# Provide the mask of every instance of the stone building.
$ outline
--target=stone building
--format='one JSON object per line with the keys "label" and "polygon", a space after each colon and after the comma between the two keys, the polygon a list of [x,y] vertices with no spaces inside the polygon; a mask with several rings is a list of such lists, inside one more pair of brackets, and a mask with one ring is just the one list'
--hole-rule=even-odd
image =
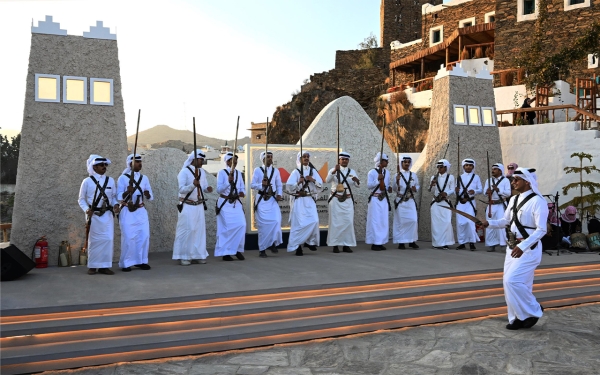
{"label": "stone building", "polygon": [[248,129],[251,133],[251,140],[250,142],[254,144],[265,144],[266,142],[266,127],[267,123],[257,123],[251,122],[251,127]]}
{"label": "stone building", "polygon": [[[108,175],[117,178],[125,166],[126,150],[126,130],[116,35],[111,33],[100,21],[81,36],[68,35],[49,15],[44,21],[40,21],[37,27],[32,26],[32,33],[22,130],[21,148],[16,186],[11,242],[27,254],[40,236],[45,235],[49,242],[49,264],[56,265],[60,241],[69,240],[74,251],[83,245],[85,238],[85,216],[77,201],[81,182],[87,176],[86,161],[90,154],[95,153],[109,158],[113,163],[108,169]],[[119,249],[118,228],[115,243],[115,256]]]}

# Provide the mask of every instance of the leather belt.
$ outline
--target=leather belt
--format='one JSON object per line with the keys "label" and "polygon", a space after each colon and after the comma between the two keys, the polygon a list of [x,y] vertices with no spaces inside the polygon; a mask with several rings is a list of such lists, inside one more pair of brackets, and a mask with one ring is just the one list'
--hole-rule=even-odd
{"label": "leather belt", "polygon": [[182,198],[180,198],[179,201],[186,204],[194,206],[200,205],[204,203],[206,201],[204,200],[194,201],[187,199],[189,200],[185,200]]}
{"label": "leather belt", "polygon": [[505,202],[502,200],[492,200],[491,203],[493,205],[502,204]]}
{"label": "leather belt", "polygon": [[407,197],[403,198],[402,197],[398,195],[397,198],[400,198],[401,203],[402,202],[406,202],[410,200],[411,199],[412,199],[411,197]]}

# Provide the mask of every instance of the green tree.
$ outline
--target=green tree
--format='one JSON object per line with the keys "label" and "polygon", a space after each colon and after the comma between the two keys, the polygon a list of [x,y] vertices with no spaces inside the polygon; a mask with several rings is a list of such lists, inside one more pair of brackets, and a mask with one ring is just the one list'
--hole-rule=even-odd
{"label": "green tree", "polygon": [[375,67],[375,64],[377,56],[377,51],[378,45],[377,38],[371,32],[370,35],[358,44],[359,49],[364,51],[361,55],[357,63],[352,67],[355,69],[369,69]]}
{"label": "green tree", "polygon": [[[579,188],[580,195],[567,202],[560,206],[561,209],[571,206],[579,208],[579,219],[583,221],[583,214],[586,211],[593,215],[600,210],[600,205],[597,203],[600,202],[600,183],[589,181],[584,181],[583,176],[583,171],[588,175],[594,172],[600,172],[600,170],[593,165],[587,166],[583,166],[583,160],[587,158],[591,164],[592,160],[592,155],[581,152],[579,153],[573,153],[570,158],[577,157],[580,161],[579,167],[565,167],[564,170],[567,174],[574,173],[579,173],[580,178],[580,182],[571,183],[563,187],[563,194],[567,195],[569,190]],[[582,191],[585,189],[589,190],[590,194],[584,195]],[[598,188],[599,192],[595,192]]]}
{"label": "green tree", "polygon": [[0,163],[1,167],[0,176],[0,182],[6,184],[16,184],[16,179],[20,145],[21,133],[14,137],[9,141],[7,136],[2,136],[0,133]]}

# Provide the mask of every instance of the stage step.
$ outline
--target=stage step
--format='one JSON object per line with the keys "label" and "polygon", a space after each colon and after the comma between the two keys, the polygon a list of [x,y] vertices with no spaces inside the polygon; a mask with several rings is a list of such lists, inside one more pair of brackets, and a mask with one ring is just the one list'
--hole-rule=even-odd
{"label": "stage step", "polygon": [[[21,314],[13,309],[3,316],[0,323],[2,352],[1,369],[3,374],[13,374],[191,354],[272,344],[456,320],[505,313],[506,309],[502,287],[502,272],[491,271],[462,275],[445,275],[417,280],[402,279],[340,285],[328,285],[310,289],[287,291],[272,290],[268,293],[202,297],[192,301],[161,303],[140,303],[136,306],[88,309],[70,306],[61,312],[45,313],[29,310]],[[600,263],[587,265],[541,268],[537,270],[534,291],[539,301],[545,308],[600,301]]]}

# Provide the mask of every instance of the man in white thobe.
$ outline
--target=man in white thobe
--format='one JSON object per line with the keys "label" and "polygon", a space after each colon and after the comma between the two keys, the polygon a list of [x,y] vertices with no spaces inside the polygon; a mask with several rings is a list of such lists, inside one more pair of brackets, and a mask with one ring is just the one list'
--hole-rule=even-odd
{"label": "man in white thobe", "polygon": [[251,185],[251,188],[255,191],[254,208],[255,220],[258,232],[259,257],[263,258],[267,258],[266,249],[270,249],[271,253],[278,253],[277,246],[282,243],[281,217],[281,211],[278,202],[282,200],[282,194],[283,186],[279,170],[273,166],[273,153],[269,151],[263,151],[260,155],[260,159],[264,164],[260,167],[255,168]]}
{"label": "man in white thobe", "polygon": [[392,191],[389,174],[386,168],[388,164],[388,157],[385,153],[381,156],[378,152],[374,159],[375,164],[375,168],[370,170],[368,174],[367,187],[371,193],[368,201],[368,205],[366,229],[366,236],[365,240],[366,244],[371,244],[371,250],[377,251],[386,250],[385,244],[389,241],[389,211],[391,211],[391,204],[389,199],[389,195]]}
{"label": "man in white thobe", "polygon": [[323,181],[318,172],[310,162],[310,154],[307,150],[302,153],[298,152],[296,163],[298,168],[291,173],[286,183],[286,190],[291,193],[290,200],[291,211],[289,220],[291,225],[288,242],[287,251],[291,252],[295,251],[295,256],[303,256],[303,244],[312,251],[316,251],[320,241],[319,220],[316,203],[319,194],[323,188]]}
{"label": "man in white thobe", "polygon": [[395,177],[393,185],[393,191],[397,192],[394,201],[393,236],[393,242],[398,244],[398,249],[405,249],[405,242],[410,248],[417,249],[420,247],[415,243],[418,239],[418,223],[417,208],[414,196],[419,189],[419,182],[416,173],[412,173],[410,169],[412,166],[412,158],[406,154],[401,157],[401,167]]}
{"label": "man in white thobe", "polygon": [[232,152],[228,152],[223,158],[225,168],[219,171],[217,177],[217,192],[220,196],[216,203],[217,215],[217,239],[215,249],[215,256],[222,256],[224,261],[233,261],[232,255],[235,255],[237,259],[244,260],[245,258],[243,254],[244,250],[246,229],[246,222],[245,215],[241,199],[245,197],[245,185],[241,172],[235,169],[237,165],[237,154],[234,159]]}
{"label": "man in white thobe", "polygon": [[[145,270],[151,270],[148,261],[149,242],[150,232],[148,216],[143,200],[153,200],[153,195],[148,178],[140,173],[142,166],[142,158],[140,154],[135,155],[131,154],[127,158],[125,170],[118,180],[117,185],[118,198],[121,202],[121,207],[125,209],[120,210],[119,222],[121,230],[121,254],[119,264],[123,272],[130,272],[132,266]],[[131,178],[133,172],[133,180]]]}
{"label": "man in white thobe", "polygon": [[542,246],[541,239],[546,233],[547,229],[548,207],[537,186],[537,178],[535,174],[535,169],[523,168],[518,168],[514,171],[512,186],[519,194],[512,197],[502,219],[485,221],[483,223],[484,227],[499,229],[509,227],[509,236],[504,265],[503,284],[507,306],[509,323],[505,328],[512,330],[523,328],[531,328],[543,314],[543,308],[537,301],[532,291],[535,270],[542,258]]}
{"label": "man in white thobe", "polygon": [[[477,215],[475,196],[483,192],[481,181],[479,176],[473,173],[476,165],[474,159],[468,158],[462,161],[463,174],[457,177],[457,182],[455,190],[457,197],[456,209],[460,210],[473,216]],[[460,250],[465,249],[465,246],[468,242],[471,251],[476,251],[475,243],[479,241],[476,229],[475,223],[461,215],[456,214],[457,238],[459,245],[456,249]]]}
{"label": "man in white thobe", "polygon": [[92,275],[98,273],[113,275],[114,273],[111,269],[113,260],[114,240],[114,215],[119,213],[119,205],[117,199],[117,191],[114,179],[105,175],[107,167],[111,161],[99,155],[91,154],[86,163],[89,176],[83,181],[80,189],[78,203],[86,215],[86,219],[89,229],[87,246],[88,258],[88,274]]}
{"label": "man in white thobe", "polygon": [[[491,193],[491,206],[486,211],[486,216],[487,220],[498,220],[502,218],[511,195],[511,185],[509,179],[504,176],[504,167],[501,163],[497,163],[492,166],[491,172],[492,176],[485,184],[484,189],[485,194],[489,196]],[[488,252],[494,252],[497,246],[506,246],[506,234],[504,229],[495,229],[487,228],[485,235],[485,245],[489,247]],[[491,210],[491,218],[489,214]]]}
{"label": "man in white thobe", "polygon": [[206,247],[206,235],[205,212],[207,208],[204,193],[208,193],[212,192],[212,187],[208,186],[205,172],[201,167],[206,156],[200,149],[191,152],[178,175],[179,197],[179,202],[177,206],[178,212],[179,210],[172,259],[179,260],[182,266],[187,266],[191,264],[205,264],[208,253]]}
{"label": "man in white thobe", "polygon": [[454,245],[454,234],[451,221],[453,212],[441,206],[452,207],[450,196],[454,194],[456,186],[454,176],[450,175],[448,171],[451,165],[447,159],[441,159],[437,164],[438,173],[431,177],[429,190],[433,192],[434,197],[431,203],[431,223],[432,245],[434,248],[448,250],[450,245]]}
{"label": "man in white thobe", "polygon": [[331,183],[331,195],[329,198],[329,227],[327,241],[327,246],[333,246],[333,253],[340,253],[339,246],[342,246],[342,251],[348,253],[354,252],[349,247],[356,247],[356,241],[354,227],[354,198],[352,188],[358,188],[360,184],[356,171],[348,167],[350,158],[350,154],[346,152],[340,152],[338,156],[339,162],[335,167],[330,170],[326,178],[326,183]]}

